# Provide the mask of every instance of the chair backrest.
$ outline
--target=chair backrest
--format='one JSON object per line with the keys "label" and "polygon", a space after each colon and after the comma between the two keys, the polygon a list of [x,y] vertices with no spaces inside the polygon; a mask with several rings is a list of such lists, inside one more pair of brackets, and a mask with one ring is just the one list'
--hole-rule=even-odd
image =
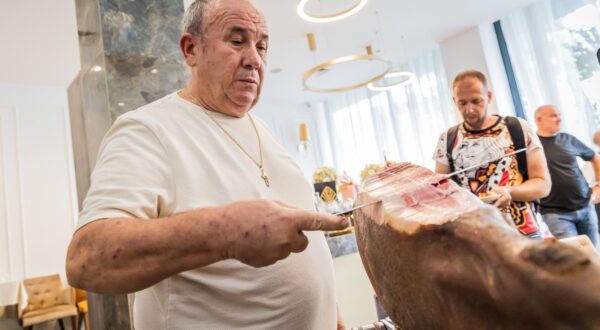
{"label": "chair backrest", "polygon": [[44,309],[63,304],[68,304],[72,303],[72,292],[63,289],[61,280],[58,274],[34,278],[22,280],[27,296],[27,305],[25,308],[24,312],[29,312],[35,310]]}

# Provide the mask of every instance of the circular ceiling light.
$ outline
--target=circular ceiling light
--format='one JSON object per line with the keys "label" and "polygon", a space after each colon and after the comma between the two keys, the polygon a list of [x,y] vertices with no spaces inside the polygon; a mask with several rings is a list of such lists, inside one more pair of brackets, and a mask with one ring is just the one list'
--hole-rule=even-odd
{"label": "circular ceiling light", "polygon": [[[351,55],[333,59],[316,66],[313,68],[305,72],[303,76],[303,85],[305,89],[314,92],[326,93],[347,91],[362,87],[381,79],[387,74],[389,73],[391,66],[391,61],[376,55]],[[314,75],[321,72],[325,72],[335,66],[341,64],[352,62],[365,61],[363,60],[376,61],[385,64],[385,70],[382,72],[364,81],[359,83],[336,87],[322,87],[310,86],[307,81]]]}
{"label": "circular ceiling light", "polygon": [[331,22],[343,19],[351,16],[355,14],[361,10],[366,4],[368,0],[353,0],[357,2],[350,7],[340,12],[326,15],[314,15],[308,14],[305,10],[306,5],[311,0],[300,0],[300,1],[297,7],[297,12],[300,17],[305,20],[310,22],[323,23]]}
{"label": "circular ceiling light", "polygon": [[389,89],[400,86],[409,82],[416,78],[415,74],[410,72],[394,71],[396,72],[391,72],[385,75],[382,80],[385,79],[402,77],[403,79],[397,82],[391,84],[385,85],[379,85],[374,82],[368,83],[368,89],[372,91],[377,91],[377,92],[389,90]]}

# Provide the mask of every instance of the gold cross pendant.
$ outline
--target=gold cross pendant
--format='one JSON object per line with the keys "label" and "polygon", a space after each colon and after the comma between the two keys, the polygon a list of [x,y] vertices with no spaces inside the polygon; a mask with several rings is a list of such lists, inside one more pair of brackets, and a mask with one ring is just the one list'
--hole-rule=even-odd
{"label": "gold cross pendant", "polygon": [[261,173],[261,178],[264,180],[266,187],[270,187],[269,180],[268,176],[265,173],[264,168],[260,167]]}

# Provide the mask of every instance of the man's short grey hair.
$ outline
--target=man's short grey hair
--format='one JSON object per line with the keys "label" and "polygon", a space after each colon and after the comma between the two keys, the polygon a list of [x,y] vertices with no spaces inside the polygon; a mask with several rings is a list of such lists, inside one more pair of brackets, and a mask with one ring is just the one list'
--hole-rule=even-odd
{"label": "man's short grey hair", "polygon": [[187,32],[202,37],[204,36],[204,15],[206,10],[215,0],[196,0],[191,4],[185,12],[181,22],[181,28],[183,33]]}

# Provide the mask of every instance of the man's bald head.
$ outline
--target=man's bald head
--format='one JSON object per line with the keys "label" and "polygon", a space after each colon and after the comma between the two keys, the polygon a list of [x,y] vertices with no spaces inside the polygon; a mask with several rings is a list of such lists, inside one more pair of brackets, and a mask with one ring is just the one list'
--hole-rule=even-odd
{"label": "man's bald head", "polygon": [[[182,33],[186,32],[203,38],[206,31],[207,22],[207,13],[211,14],[210,11],[214,9],[219,5],[228,1],[226,0],[196,0],[188,7],[184,14],[181,24]],[[236,4],[243,5],[248,5],[254,8],[261,19],[265,20],[262,15],[249,0],[233,0]]]}
{"label": "man's bald head", "polygon": [[553,105],[548,104],[539,107],[535,112],[535,120],[538,127],[538,134],[542,136],[552,136],[556,134],[560,131],[561,127],[561,115],[557,108]]}
{"label": "man's bald head", "polygon": [[546,115],[548,113],[555,112],[553,111],[558,111],[554,105],[548,104],[547,105],[543,105],[537,108],[535,112],[534,116],[536,120],[537,121],[539,117]]}

